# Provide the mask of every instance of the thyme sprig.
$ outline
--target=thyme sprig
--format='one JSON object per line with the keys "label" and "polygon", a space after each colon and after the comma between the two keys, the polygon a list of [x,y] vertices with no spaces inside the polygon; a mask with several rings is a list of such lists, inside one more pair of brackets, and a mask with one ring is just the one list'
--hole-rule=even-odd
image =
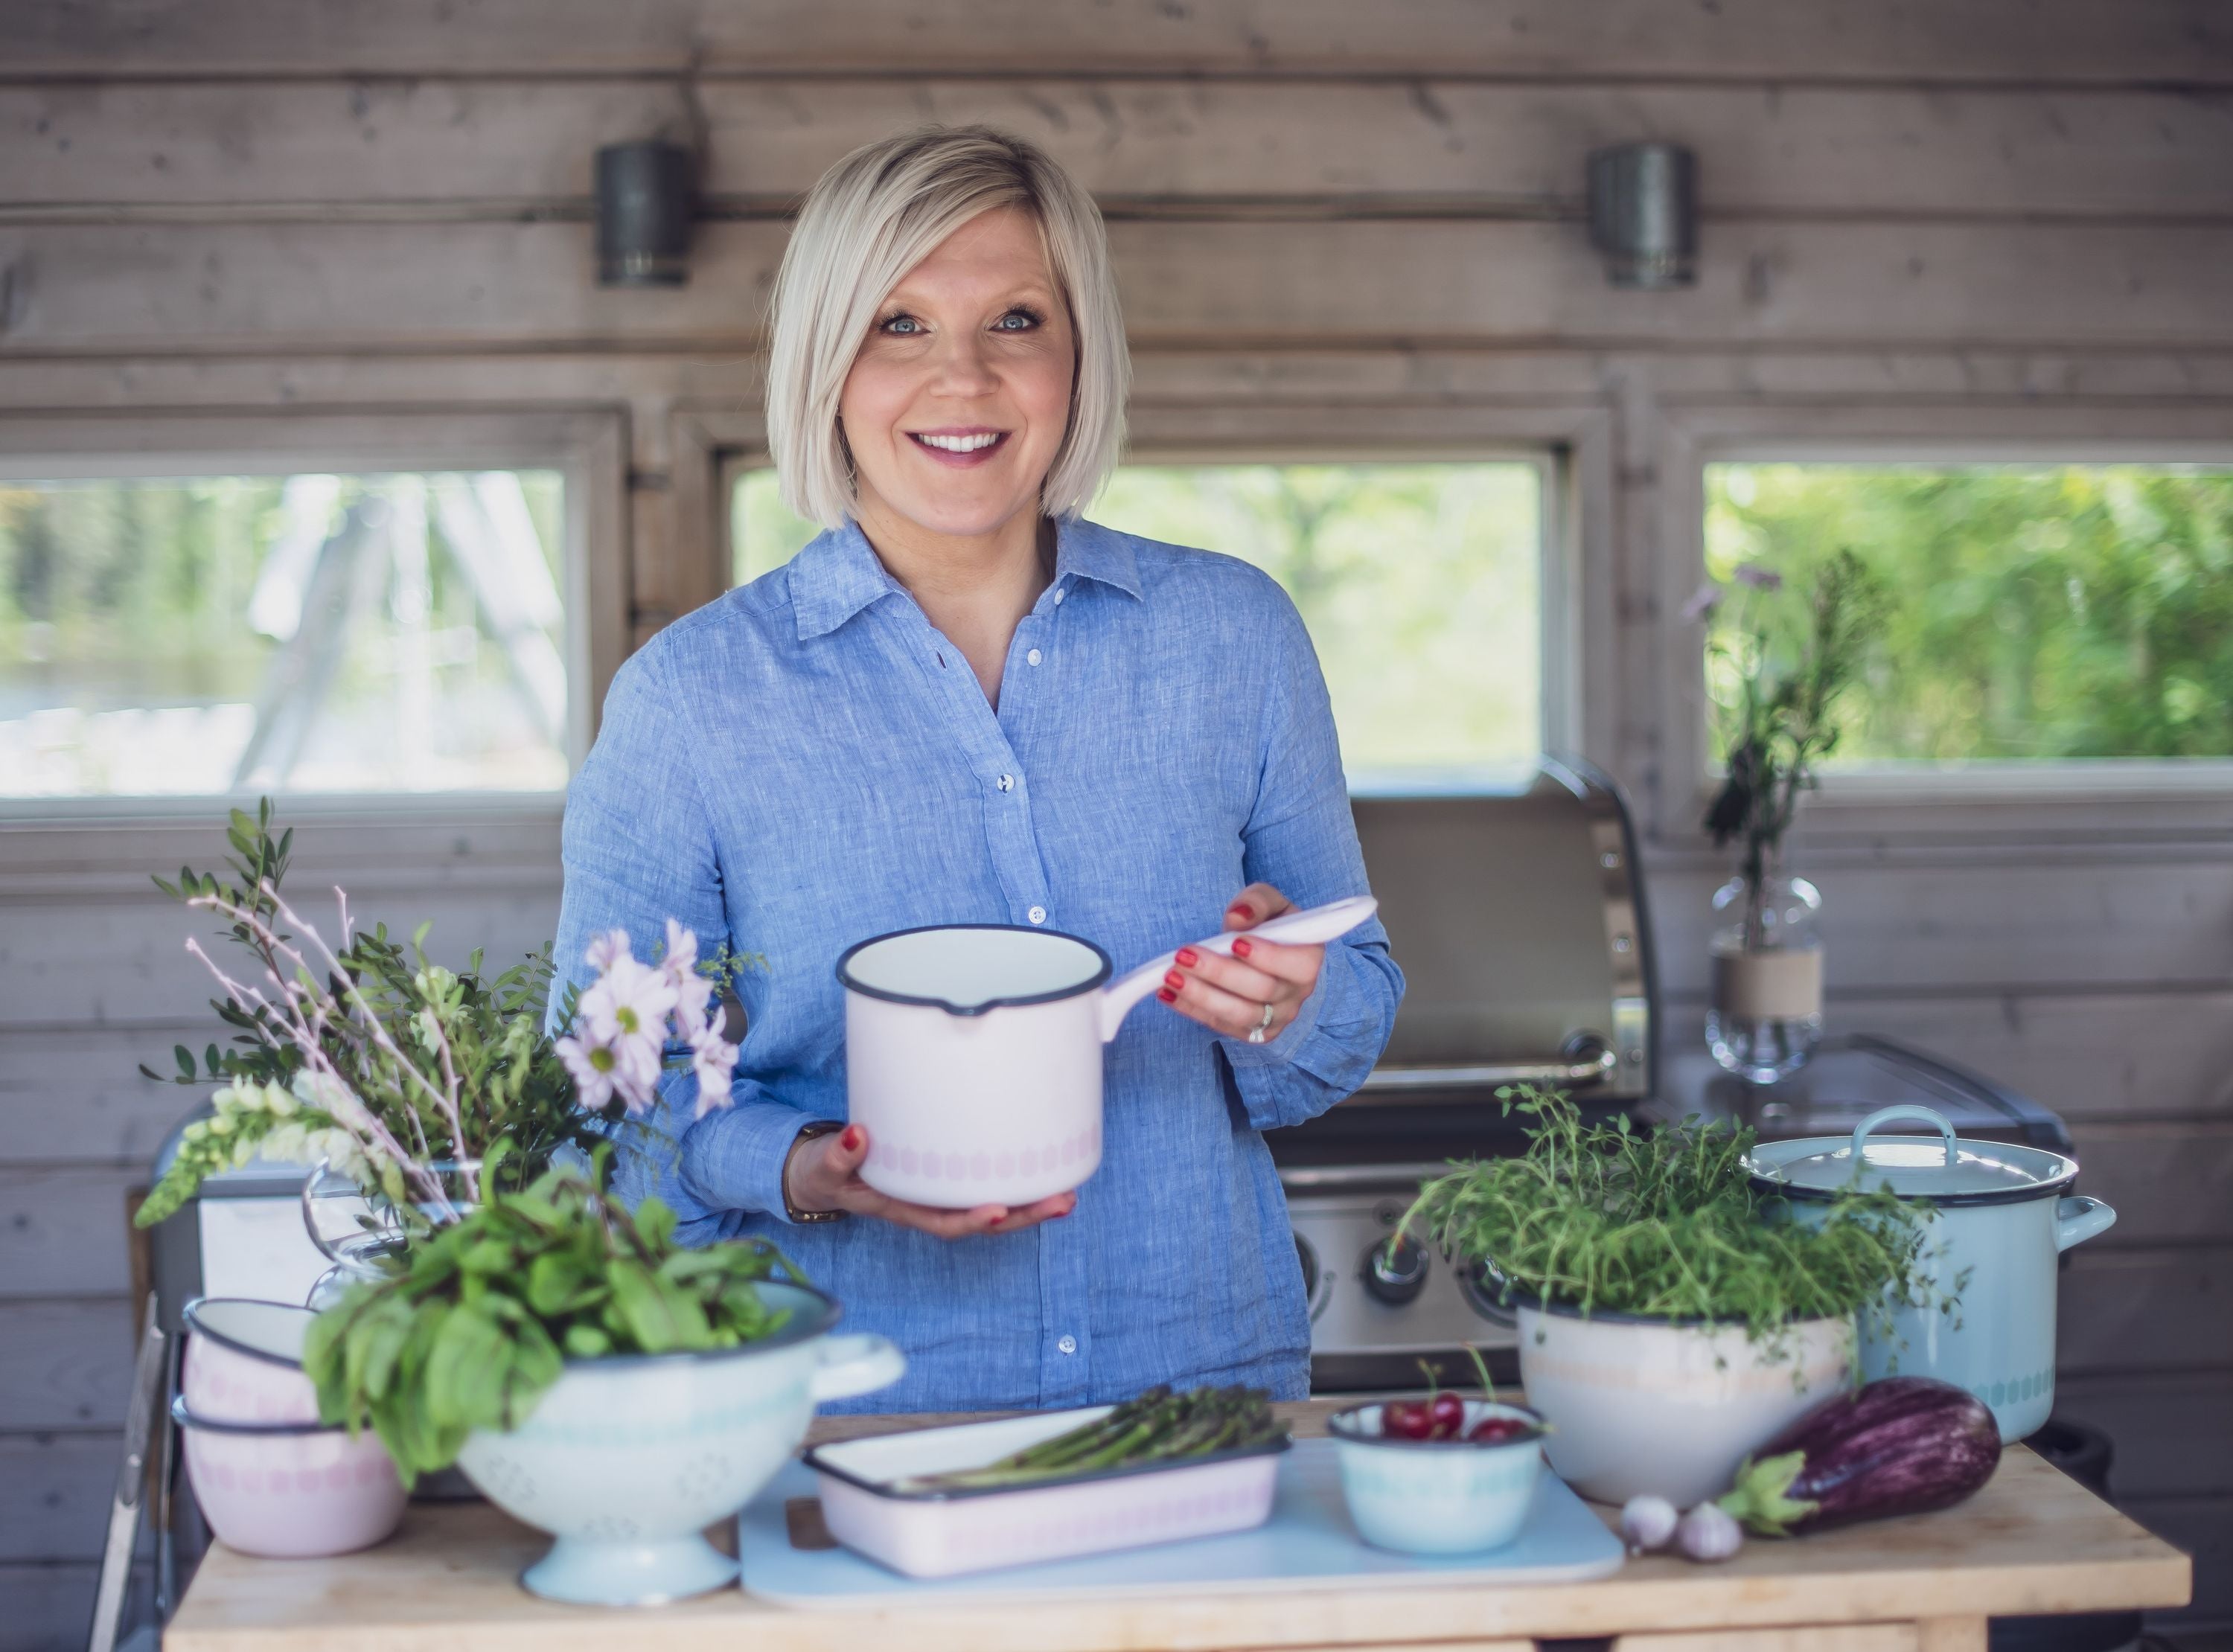
{"label": "thyme sprig", "polygon": [[1757,1139],[1751,1129],[1693,1118],[1647,1135],[1633,1129],[1625,1115],[1589,1126],[1566,1096],[1525,1087],[1501,1093],[1506,1110],[1532,1120],[1525,1154],[1462,1164],[1424,1185],[1403,1224],[1453,1255],[1485,1268],[1490,1290],[1507,1302],[1526,1297],[1590,1313],[1605,1311],[1742,1325],[1755,1340],[1776,1340],[1798,1321],[1859,1315],[1881,1324],[1896,1302],[1951,1304],[1929,1296],[1924,1219],[1889,1192],[1852,1192],[1830,1201],[1820,1221],[1795,1219],[1787,1200],[1754,1188],[1746,1161]]}

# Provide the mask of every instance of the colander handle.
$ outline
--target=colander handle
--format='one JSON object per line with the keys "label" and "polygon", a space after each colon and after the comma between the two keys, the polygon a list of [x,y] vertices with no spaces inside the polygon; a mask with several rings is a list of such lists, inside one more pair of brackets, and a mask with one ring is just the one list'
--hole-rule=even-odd
{"label": "colander handle", "polygon": [[1957,1139],[1951,1123],[1939,1112],[1924,1106],[1909,1103],[1884,1108],[1863,1119],[1853,1131],[1851,1141],[1852,1161],[1857,1175],[1864,1163],[1865,1140],[1882,1125],[1898,1120],[1917,1120],[1933,1125],[1943,1136],[1945,1164],[1950,1167],[1957,1162]]}

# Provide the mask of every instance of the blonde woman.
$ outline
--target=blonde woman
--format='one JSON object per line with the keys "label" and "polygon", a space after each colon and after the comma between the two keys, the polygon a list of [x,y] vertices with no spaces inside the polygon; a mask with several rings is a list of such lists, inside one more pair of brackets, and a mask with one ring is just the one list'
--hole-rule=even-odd
{"label": "blonde woman", "polygon": [[1101,219],[1090,198],[1036,147],[985,128],[927,130],[865,146],[834,166],[804,202],[775,294],[766,425],[785,500],[828,529],[789,564],[667,628],[620,671],[566,811],[560,966],[578,974],[590,937],[615,927],[654,938],[668,918],[767,961],[738,983],[749,1020],[729,1106],[699,1118],[680,1099],[661,1115],[671,1147],[628,1155],[622,1186],[675,1205],[687,1238],[765,1234],[846,1304],[849,1325],[895,1337],[910,1361],[904,1384],[860,1403],[888,1409],[1051,1408],[1126,1397],[1154,1382],[1251,1382],[1293,1397],[1307,1387],[1309,1321],[1283,1198],[1260,1132],[1310,1119],[1356,1089],[1383,1048],[1403,985],[1377,924],[1324,948],[1241,943],[1234,959],[1182,951],[1160,995],[1166,1011],[1134,1016],[1108,1054],[1103,1162],[1083,1188],[1023,1208],[929,1209],[882,1197],[859,1180],[867,1133],[847,1123],[839,953],[862,938],[911,926],[986,921],[1055,927],[1093,940],[1124,969],[1221,920],[1227,929],[1366,889],[1321,673],[1294,608],[1269,578],[1240,561],[1131,537],[1081,519],[1120,450],[1130,368]]}

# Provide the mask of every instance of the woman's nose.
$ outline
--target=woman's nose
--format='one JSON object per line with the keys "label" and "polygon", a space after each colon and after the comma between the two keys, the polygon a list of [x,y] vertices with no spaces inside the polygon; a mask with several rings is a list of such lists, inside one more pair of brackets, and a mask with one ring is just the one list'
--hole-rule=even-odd
{"label": "woman's nose", "polygon": [[998,380],[981,339],[972,330],[957,329],[947,334],[936,364],[933,389],[957,396],[986,394],[997,387]]}

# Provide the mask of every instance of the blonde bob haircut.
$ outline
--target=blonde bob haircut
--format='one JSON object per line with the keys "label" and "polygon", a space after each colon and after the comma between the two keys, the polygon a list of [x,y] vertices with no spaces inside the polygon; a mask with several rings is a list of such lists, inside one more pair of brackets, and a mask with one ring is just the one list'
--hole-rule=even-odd
{"label": "blonde bob haircut", "polygon": [[784,501],[794,512],[826,528],[836,528],[856,509],[856,475],[837,420],[843,387],[878,309],[903,276],[962,224],[988,210],[1018,205],[1037,218],[1052,274],[1070,313],[1077,345],[1068,427],[1042,486],[1041,508],[1048,517],[1074,517],[1096,494],[1115,463],[1123,441],[1130,367],[1102,218],[1090,195],[1035,145],[985,127],[927,127],[859,147],[828,170],[806,197],[779,270],[773,295],[765,429]]}

